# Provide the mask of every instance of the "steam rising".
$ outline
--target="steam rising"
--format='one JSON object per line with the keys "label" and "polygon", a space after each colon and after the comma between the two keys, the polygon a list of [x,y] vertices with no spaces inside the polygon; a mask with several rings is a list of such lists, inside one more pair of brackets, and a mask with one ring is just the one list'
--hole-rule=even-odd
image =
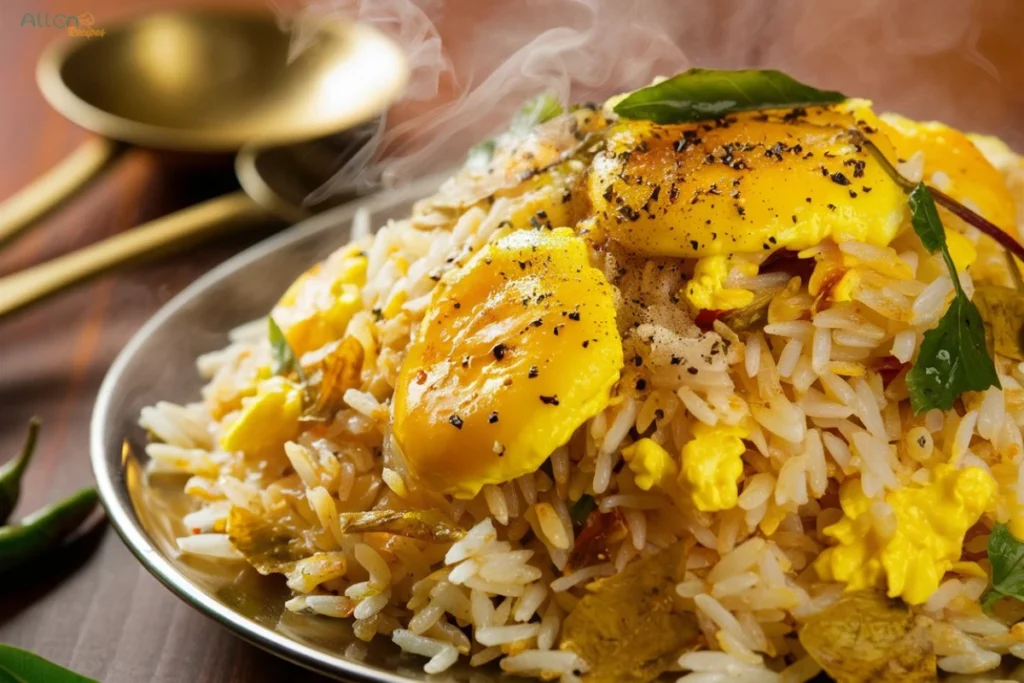
{"label": "steam rising", "polygon": [[[411,68],[410,86],[403,98],[371,132],[368,144],[325,185],[309,198],[315,202],[329,194],[367,188],[378,179],[388,186],[406,182],[426,173],[460,163],[469,147],[499,130],[525,100],[542,92],[552,92],[561,102],[602,100],[611,94],[647,83],[657,74],[674,73],[689,66],[685,56],[665,31],[668,4],[622,0],[573,0],[569,2],[521,1],[506,3],[507,9],[488,2],[486,15],[470,3],[460,3],[458,16],[441,2],[414,4],[408,0],[334,0],[308,9],[297,25],[296,42],[301,47],[316,19],[332,15],[369,23],[391,36],[405,49]],[[447,36],[460,31],[459,44],[450,49],[462,68],[456,68],[432,18],[445,27]]]}
{"label": "steam rising", "polygon": [[[960,128],[1002,131],[1012,144],[1020,138],[1013,123],[1015,90],[999,86],[1000,74],[983,52],[983,28],[989,38],[1005,24],[996,18],[1013,3],[992,0],[992,4],[946,0],[900,3],[878,0],[762,1],[756,0],[319,0],[293,20],[296,50],[308,42],[317,21],[330,16],[372,24],[403,46],[411,66],[410,86],[401,101],[364,131],[368,142],[309,201],[315,202],[335,193],[399,184],[460,162],[471,145],[502,129],[512,113],[528,98],[547,90],[564,102],[601,101],[611,94],[641,87],[657,75],[672,75],[694,64],[719,68],[776,67],[805,82],[874,99],[880,110],[896,110],[916,118],[944,120]],[[963,106],[973,98],[986,97],[992,107]],[[1004,60],[1001,69],[1024,73]]]}

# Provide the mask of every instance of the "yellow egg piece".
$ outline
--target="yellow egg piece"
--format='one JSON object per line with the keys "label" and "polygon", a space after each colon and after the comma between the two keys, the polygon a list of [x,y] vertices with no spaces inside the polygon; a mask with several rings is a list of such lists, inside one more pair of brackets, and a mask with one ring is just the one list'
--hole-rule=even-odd
{"label": "yellow egg piece", "polygon": [[931,482],[923,486],[908,486],[888,493],[885,498],[895,521],[890,533],[870,513],[873,503],[863,494],[859,479],[846,480],[840,490],[840,501],[844,516],[840,521],[824,530],[824,534],[838,541],[838,545],[824,551],[813,564],[822,580],[844,582],[850,590],[873,588],[886,583],[889,597],[900,597],[909,604],[923,604],[938,587],[943,575],[959,563],[965,534],[978,520],[996,493],[996,481],[981,468],[970,467],[959,470],[943,463],[933,468]]}
{"label": "yellow egg piece", "polygon": [[299,356],[343,337],[349,321],[362,307],[361,289],[366,279],[367,259],[356,246],[349,245],[303,273],[287,290],[272,312],[275,322],[280,326],[293,350]]}
{"label": "yellow egg piece", "polygon": [[255,396],[243,399],[241,413],[227,428],[221,437],[220,444],[225,451],[234,452],[241,451],[249,456],[270,449],[279,449],[288,441],[295,438],[299,432],[303,401],[302,389],[282,377],[274,377],[259,383]]}
{"label": "yellow egg piece", "polygon": [[919,150],[924,156],[923,180],[937,189],[968,205],[997,226],[1013,234],[1015,223],[1015,205],[1001,173],[994,167],[964,133],[939,122],[917,122],[895,114],[881,114],[882,130],[893,143],[899,159],[908,159]]}
{"label": "yellow egg piece", "polygon": [[635,482],[639,488],[646,491],[655,488],[667,489],[671,490],[675,488],[678,469],[670,453],[656,442],[649,438],[643,438],[623,449],[622,454],[630,469],[635,474]]}
{"label": "yellow egg piece", "polygon": [[742,440],[750,434],[743,426],[718,425],[711,426],[698,422],[693,430],[693,437],[683,448],[681,482],[691,493],[691,497],[698,510],[709,512],[730,509],[736,506],[738,501],[738,481],[743,472],[742,454],[747,450]]}
{"label": "yellow egg piece", "polygon": [[693,277],[688,284],[685,291],[687,299],[693,307],[699,310],[731,310],[749,305],[754,300],[754,292],[739,288],[726,288],[725,281],[732,266],[738,266],[744,276],[757,275],[758,267],[753,263],[734,261],[727,255],[713,255],[699,259],[694,269]]}
{"label": "yellow egg piece", "polygon": [[589,264],[587,246],[568,228],[553,230],[525,230],[513,232],[485,246],[463,267],[449,272],[439,284],[399,373],[393,401],[393,433],[414,476],[430,489],[464,498],[474,496],[484,484],[505,482],[536,470],[582,424],[605,408],[623,365],[622,343],[616,325],[613,291],[601,272]]}
{"label": "yellow egg piece", "polygon": [[[649,256],[696,257],[733,253],[762,253],[784,248],[798,250],[819,244],[823,239],[863,241],[884,246],[892,240],[908,215],[906,195],[863,146],[846,132],[857,127],[857,116],[834,107],[802,110],[744,113],[721,122],[663,125],[642,121],[621,121],[610,128],[605,149],[594,158],[588,178],[588,191],[597,223],[606,235],[629,250]],[[875,135],[875,143],[887,155],[893,154],[884,136]]]}

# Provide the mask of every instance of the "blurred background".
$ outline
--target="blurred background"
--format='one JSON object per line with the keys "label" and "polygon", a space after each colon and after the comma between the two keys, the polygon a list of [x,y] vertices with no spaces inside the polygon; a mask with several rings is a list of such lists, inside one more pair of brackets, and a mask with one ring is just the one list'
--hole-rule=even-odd
{"label": "blurred background", "polygon": [[[1024,3],[1017,0],[816,0],[683,0],[608,1],[502,0],[336,0],[312,5],[311,14],[352,16],[375,22],[411,51],[411,96],[392,111],[384,153],[398,159],[396,181],[457,161],[471,142],[499,126],[506,114],[545,86],[574,99],[597,98],[691,66],[778,68],[805,82],[874,100],[877,110],[895,110],[916,119],[937,119],[967,130],[995,134],[1024,152]],[[216,239],[178,255],[113,273],[0,320],[0,462],[18,450],[28,418],[37,414],[45,420],[42,441],[24,491],[24,509],[33,509],[92,481],[87,458],[88,421],[95,393],[110,362],[134,331],[181,288],[220,261],[273,232],[267,226]],[[9,577],[0,586],[0,640],[24,647],[104,681],[270,681],[297,677],[299,671],[246,645],[176,600],[140,567],[111,532],[70,553],[42,575]],[[50,108],[36,87],[35,66],[45,46],[67,32],[41,25],[40,17],[91,15],[96,29],[154,10],[184,5],[174,0],[2,0],[0,8],[0,202],[56,164],[90,135]],[[95,185],[13,243],[0,246],[0,277],[123,231],[145,221],[237,187],[229,167],[185,170],[162,163],[161,156],[135,149]],[[270,11],[284,23],[308,4],[289,0],[215,0],[201,4]]]}

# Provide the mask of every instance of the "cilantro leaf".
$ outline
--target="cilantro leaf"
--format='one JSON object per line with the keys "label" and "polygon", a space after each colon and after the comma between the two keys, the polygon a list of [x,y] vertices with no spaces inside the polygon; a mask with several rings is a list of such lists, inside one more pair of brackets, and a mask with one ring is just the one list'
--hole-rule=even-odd
{"label": "cilantro leaf", "polygon": [[781,72],[774,70],[721,70],[693,68],[664,81],[633,92],[615,106],[615,113],[624,118],[647,120],[662,124],[691,122],[712,119],[736,112],[753,110],[839,103],[847,98],[842,93],[817,89],[799,82]]}
{"label": "cilantro leaf", "polygon": [[988,607],[1003,597],[1013,597],[1024,602],[1024,543],[1014,537],[1005,524],[996,523],[988,542],[988,557],[992,567],[993,587],[983,598],[984,607]]}
{"label": "cilantro leaf", "polygon": [[[941,248],[946,248],[945,232],[938,214],[935,203],[930,191],[923,183],[919,183],[909,194],[908,201],[911,210],[912,224],[915,231],[928,251],[934,253]],[[953,273],[954,279],[956,274],[954,269]]]}
{"label": "cilantro leaf", "polygon": [[986,346],[984,325],[977,307],[969,300],[960,283],[955,265],[946,245],[945,233],[930,191],[921,183],[909,195],[913,227],[927,249],[933,253],[940,250],[954,284],[955,298],[937,326],[924,334],[917,360],[907,375],[906,381],[913,411],[917,414],[935,408],[946,410],[951,408],[957,397],[965,391],[981,391],[993,386],[1000,387],[998,376]]}

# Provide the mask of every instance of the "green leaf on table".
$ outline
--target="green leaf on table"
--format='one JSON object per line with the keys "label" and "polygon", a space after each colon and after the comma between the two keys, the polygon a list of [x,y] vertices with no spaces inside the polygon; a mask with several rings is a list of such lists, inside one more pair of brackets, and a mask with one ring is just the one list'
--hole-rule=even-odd
{"label": "green leaf on table", "polygon": [[985,328],[978,308],[968,298],[959,281],[956,268],[946,244],[945,233],[931,194],[923,184],[919,184],[909,196],[913,227],[927,249],[933,253],[940,250],[954,284],[955,298],[935,328],[925,332],[917,359],[907,376],[906,381],[913,411],[917,414],[935,408],[946,410],[952,407],[956,399],[965,391],[982,391],[992,386],[1001,387],[995,367],[986,347]]}
{"label": "green leaf on table", "polygon": [[987,607],[1003,597],[1012,597],[1024,602],[1024,543],[1014,537],[1006,525],[1002,523],[996,523],[988,541],[988,557],[992,567],[993,588],[983,597],[983,604]]}
{"label": "green leaf on table", "polygon": [[30,652],[8,645],[0,643],[0,683],[98,683],[95,679],[86,677],[64,668]]}
{"label": "green leaf on table", "polygon": [[614,107],[615,113],[624,118],[646,120],[662,124],[691,122],[712,119],[740,111],[832,104],[846,100],[845,94],[833,91],[823,91],[799,82],[781,72],[774,70],[721,70],[693,68],[669,79],[633,92]]}

